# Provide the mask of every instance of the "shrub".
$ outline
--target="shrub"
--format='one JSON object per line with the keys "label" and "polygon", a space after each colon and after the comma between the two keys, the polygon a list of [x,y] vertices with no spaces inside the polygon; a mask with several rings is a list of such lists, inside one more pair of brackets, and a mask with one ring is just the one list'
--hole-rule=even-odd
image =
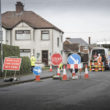
{"label": "shrub", "polygon": [[32,72],[31,71],[31,65],[29,57],[22,57],[21,56],[22,60],[20,71],[20,74],[24,74]]}

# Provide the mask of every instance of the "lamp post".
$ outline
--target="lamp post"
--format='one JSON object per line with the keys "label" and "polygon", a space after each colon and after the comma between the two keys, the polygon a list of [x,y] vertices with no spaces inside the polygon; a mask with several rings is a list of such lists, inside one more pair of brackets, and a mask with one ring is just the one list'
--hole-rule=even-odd
{"label": "lamp post", "polygon": [[3,69],[3,47],[2,43],[3,39],[2,34],[2,29],[1,16],[1,0],[0,1],[0,35],[1,47],[1,75],[2,77]]}

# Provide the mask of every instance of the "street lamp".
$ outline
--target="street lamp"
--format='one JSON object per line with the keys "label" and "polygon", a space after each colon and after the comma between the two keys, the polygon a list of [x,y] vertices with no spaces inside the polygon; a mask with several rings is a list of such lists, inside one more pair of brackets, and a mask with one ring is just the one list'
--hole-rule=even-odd
{"label": "street lamp", "polygon": [[0,35],[1,47],[1,73],[2,71],[1,75],[2,77],[3,69],[3,47],[2,43],[3,39],[2,34],[2,29],[1,16],[1,0],[0,1]]}

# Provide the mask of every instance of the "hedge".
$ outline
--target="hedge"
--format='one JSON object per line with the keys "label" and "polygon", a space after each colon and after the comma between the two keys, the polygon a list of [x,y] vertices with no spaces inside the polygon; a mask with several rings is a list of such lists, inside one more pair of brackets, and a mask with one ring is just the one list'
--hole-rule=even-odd
{"label": "hedge", "polygon": [[22,57],[21,56],[22,60],[20,71],[20,74],[24,74],[32,72],[31,71],[31,65],[29,57]]}

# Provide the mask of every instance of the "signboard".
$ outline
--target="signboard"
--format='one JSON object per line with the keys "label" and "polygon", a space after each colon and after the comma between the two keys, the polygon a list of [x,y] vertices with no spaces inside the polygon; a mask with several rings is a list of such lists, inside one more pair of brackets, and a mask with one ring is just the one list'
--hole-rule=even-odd
{"label": "signboard", "polygon": [[33,69],[33,73],[36,75],[40,75],[40,74],[42,71],[41,67],[39,66],[35,66]]}
{"label": "signboard", "polygon": [[81,62],[81,57],[77,54],[73,54],[69,56],[68,59],[68,63],[71,64],[80,64]]}
{"label": "signboard", "polygon": [[62,61],[62,56],[58,53],[56,53],[51,56],[51,61],[53,65],[59,65]]}
{"label": "signboard", "polygon": [[21,62],[21,58],[10,58],[6,57],[4,61],[3,68],[3,70],[8,70],[19,71],[20,69]]}

